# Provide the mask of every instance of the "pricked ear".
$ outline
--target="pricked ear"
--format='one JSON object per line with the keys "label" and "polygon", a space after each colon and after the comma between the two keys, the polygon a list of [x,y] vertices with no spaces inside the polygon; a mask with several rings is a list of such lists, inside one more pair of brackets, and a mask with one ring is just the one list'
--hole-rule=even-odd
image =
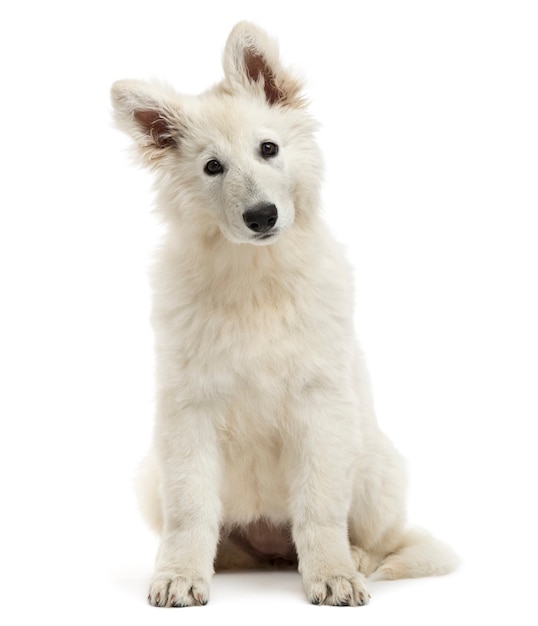
{"label": "pricked ear", "polygon": [[134,110],[134,117],[135,120],[143,130],[152,140],[157,148],[164,148],[168,146],[172,146],[176,143],[173,136],[170,122],[163,115],[159,110]]}
{"label": "pricked ear", "polygon": [[224,87],[231,91],[239,85],[264,96],[269,105],[292,106],[298,107],[304,104],[303,100],[300,94],[302,87],[299,80],[292,77],[282,66],[279,59],[279,52],[277,43],[262,30],[249,22],[240,22],[232,30],[227,41],[223,58],[223,65],[225,73]]}
{"label": "pricked ear", "polygon": [[140,155],[148,163],[154,163],[171,149],[177,147],[180,137],[182,124],[178,104],[174,100],[175,93],[162,85],[145,83],[139,81],[117,81],[112,87],[111,91],[116,123],[118,127],[132,137]]}

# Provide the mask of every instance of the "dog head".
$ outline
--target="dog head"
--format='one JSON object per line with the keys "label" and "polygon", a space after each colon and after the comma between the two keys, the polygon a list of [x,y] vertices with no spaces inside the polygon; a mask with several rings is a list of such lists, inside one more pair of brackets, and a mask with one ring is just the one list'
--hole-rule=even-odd
{"label": "dog head", "polygon": [[218,232],[231,242],[265,245],[273,242],[295,223],[307,220],[309,214],[316,210],[320,175],[320,157],[313,137],[316,125],[304,109],[300,83],[280,64],[277,45],[263,31],[243,21],[233,29],[227,41],[223,57],[224,78],[219,84],[198,96],[180,95],[164,84],[135,81],[119,81],[112,86],[112,98],[117,125],[133,138],[137,155],[143,163],[155,169],[159,177],[160,208],[169,219],[185,224],[187,220],[204,233]]}

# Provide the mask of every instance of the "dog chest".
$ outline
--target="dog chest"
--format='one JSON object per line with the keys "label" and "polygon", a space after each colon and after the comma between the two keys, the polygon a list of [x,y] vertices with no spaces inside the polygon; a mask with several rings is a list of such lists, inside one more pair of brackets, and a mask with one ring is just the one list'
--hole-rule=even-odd
{"label": "dog chest", "polygon": [[[203,292],[178,299],[177,305],[154,316],[157,354],[164,365],[163,373],[192,390],[199,389],[204,395],[210,391],[235,395],[238,388],[249,388],[251,393],[276,395],[295,383],[300,385],[319,368],[331,343],[325,344],[323,334],[319,332],[319,323],[312,321],[312,313],[296,298],[272,300],[249,297],[247,293],[243,299],[235,302],[219,302],[211,294]],[[326,322],[321,327],[326,330],[331,325]]]}

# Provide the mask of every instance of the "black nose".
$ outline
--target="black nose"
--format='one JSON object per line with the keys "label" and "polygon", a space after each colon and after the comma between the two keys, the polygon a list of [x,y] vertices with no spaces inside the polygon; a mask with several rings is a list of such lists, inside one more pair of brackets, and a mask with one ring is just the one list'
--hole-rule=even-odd
{"label": "black nose", "polygon": [[249,229],[257,233],[266,233],[274,227],[278,218],[278,212],[275,204],[261,203],[243,212],[243,220]]}

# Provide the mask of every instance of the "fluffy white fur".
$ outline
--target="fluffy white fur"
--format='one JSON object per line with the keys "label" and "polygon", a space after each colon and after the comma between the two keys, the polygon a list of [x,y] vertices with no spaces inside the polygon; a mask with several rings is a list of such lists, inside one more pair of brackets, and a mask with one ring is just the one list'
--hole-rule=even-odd
{"label": "fluffy white fur", "polygon": [[[255,26],[242,22],[232,30],[225,49],[223,81],[198,97],[180,95],[162,84],[120,80],[112,89],[117,125],[133,138],[138,157],[156,172],[157,208],[169,227],[153,275],[158,395],[154,444],[142,481],[143,505],[149,521],[163,534],[148,598],[156,606],[183,606],[207,603],[213,567],[254,567],[265,561],[292,563],[296,554],[308,599],[315,604],[362,605],[369,601],[365,577],[392,578],[445,574],[456,564],[452,552],[426,534],[406,529],[404,494],[405,480],[400,457],[376,423],[362,357],[354,338],[351,269],[319,216],[320,154],[314,139],[316,124],[305,110],[299,82],[280,65],[277,45]],[[261,206],[275,206],[279,217],[264,238],[245,223],[244,211]],[[278,154],[262,155],[263,144],[277,144]],[[223,170],[211,175],[205,167],[214,160]]]}

